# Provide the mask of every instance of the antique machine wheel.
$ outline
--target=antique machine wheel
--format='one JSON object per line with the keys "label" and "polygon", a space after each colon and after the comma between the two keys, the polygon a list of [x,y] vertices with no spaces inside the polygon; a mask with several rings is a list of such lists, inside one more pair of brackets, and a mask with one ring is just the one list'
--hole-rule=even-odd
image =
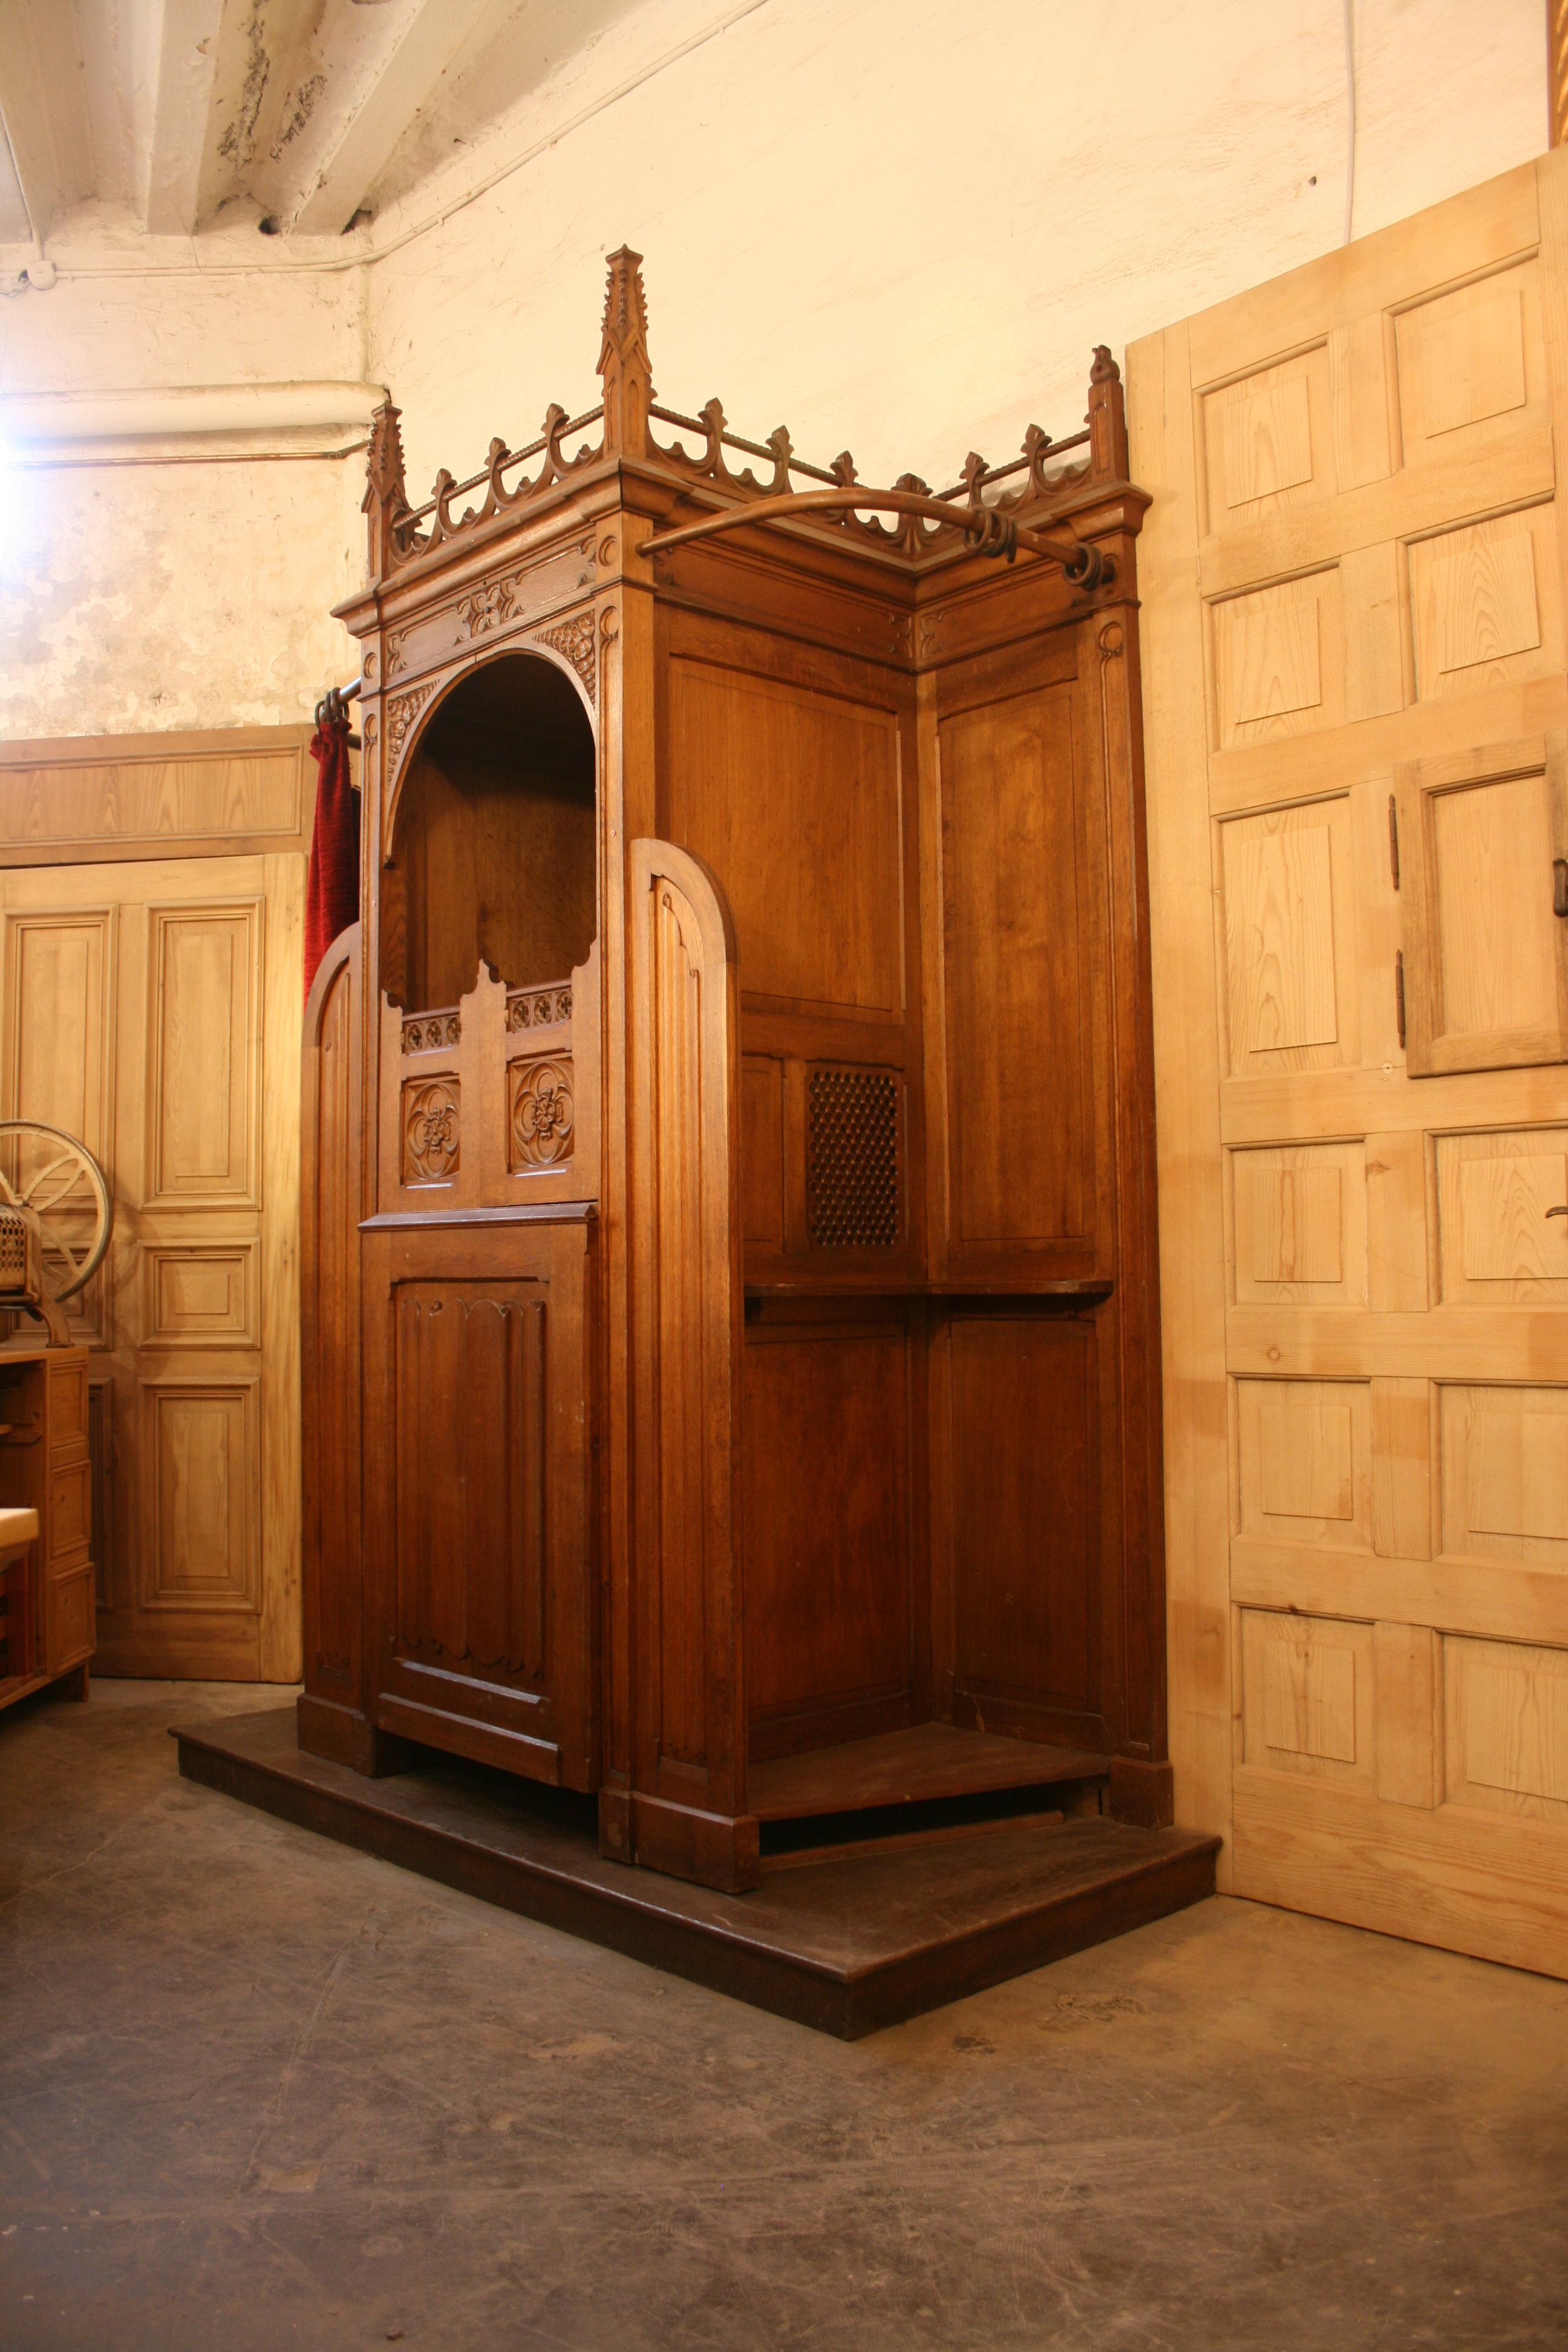
{"label": "antique machine wheel", "polygon": [[32,1119],[0,1120],[0,1308],[37,1315],[47,1325],[51,1345],[68,1344],[63,1303],[84,1287],[103,1260],[112,1233],[113,1202],[106,1173],[84,1144],[63,1130]]}

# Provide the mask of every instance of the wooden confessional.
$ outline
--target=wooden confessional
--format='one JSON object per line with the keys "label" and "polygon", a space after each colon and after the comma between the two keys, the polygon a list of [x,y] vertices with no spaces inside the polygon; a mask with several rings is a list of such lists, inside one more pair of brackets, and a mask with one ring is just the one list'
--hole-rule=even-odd
{"label": "wooden confessional", "polygon": [[757,1882],[760,1828],[978,1792],[1055,1789],[1062,1811],[1168,1822],[1152,1122],[1133,551],[1145,498],[1129,483],[1121,382],[1106,351],[1094,356],[1086,430],[994,467],[971,456],[954,489],[865,489],[847,453],[824,468],[731,432],[718,402],[688,417],[653,398],[638,256],[611,259],[596,408],[569,418],[410,508],[395,407],[378,413],[368,466],[369,585],[339,609],[363,646],[363,918],[321,966],[307,1012],[305,1150],[306,1657],[300,1746],[373,1775],[408,1762],[411,1741],[596,1797],[603,1853],[725,1890]]}

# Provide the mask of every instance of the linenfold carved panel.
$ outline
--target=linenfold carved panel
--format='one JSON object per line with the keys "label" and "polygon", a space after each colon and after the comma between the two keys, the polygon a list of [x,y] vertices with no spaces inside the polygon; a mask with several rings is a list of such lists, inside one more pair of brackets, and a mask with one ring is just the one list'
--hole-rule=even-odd
{"label": "linenfold carved panel", "polygon": [[574,1121],[573,1071],[569,1055],[514,1062],[509,1066],[509,1167],[513,1173],[559,1166],[570,1159],[573,1150]]}
{"label": "linenfold carved panel", "polygon": [[460,1163],[460,1087],[456,1075],[423,1081],[405,1081],[403,1091],[404,1184],[408,1185],[444,1183],[455,1177]]}

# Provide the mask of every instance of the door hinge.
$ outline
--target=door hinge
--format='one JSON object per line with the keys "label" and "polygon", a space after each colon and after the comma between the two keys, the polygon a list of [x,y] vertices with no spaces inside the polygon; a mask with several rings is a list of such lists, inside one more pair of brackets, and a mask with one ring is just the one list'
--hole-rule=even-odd
{"label": "door hinge", "polygon": [[1405,1049],[1406,1043],[1406,1014],[1405,970],[1403,951],[1397,950],[1394,959],[1394,987],[1397,1036],[1399,1047]]}
{"label": "door hinge", "polygon": [[1388,800],[1388,818],[1391,874],[1393,888],[1397,892],[1400,888],[1400,861],[1396,796],[1391,793]]}

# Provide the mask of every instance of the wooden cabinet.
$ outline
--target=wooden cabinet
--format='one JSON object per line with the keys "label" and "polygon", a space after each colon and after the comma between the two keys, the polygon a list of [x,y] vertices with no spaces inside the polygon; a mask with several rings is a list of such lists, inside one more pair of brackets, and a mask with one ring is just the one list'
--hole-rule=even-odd
{"label": "wooden cabinet", "polygon": [[89,1454],[89,1357],[86,1348],[9,1345],[0,1349],[0,1506],[37,1512],[38,1538],[22,1555],[0,1560],[0,1707],[49,1683],[71,1676],[76,1696],[86,1696],[88,1667],[95,1644],[91,1466]]}
{"label": "wooden cabinet", "polygon": [[305,1097],[306,1683],[301,1742],[370,1771],[395,1767],[413,1739],[598,1795],[605,1852],[733,1889],[755,1880],[761,1819],[1005,1783],[1011,1755],[1073,1753],[1142,1820],[1168,1819],[1149,1026],[1138,711],[1135,539],[1145,500],[1130,484],[1116,371],[1096,359],[1086,430],[992,471],[972,459],[955,505],[877,492],[894,525],[855,513],[847,459],[805,477],[838,485],[835,509],[776,506],[800,468],[776,436],[772,485],[738,471],[716,403],[696,422],[652,402],[637,257],[612,260],[598,409],[515,456],[498,442],[481,476],[410,507],[393,408],[378,416],[370,458],[371,585],[342,609],[363,646],[365,811],[362,920],[322,966],[307,1015]]}

